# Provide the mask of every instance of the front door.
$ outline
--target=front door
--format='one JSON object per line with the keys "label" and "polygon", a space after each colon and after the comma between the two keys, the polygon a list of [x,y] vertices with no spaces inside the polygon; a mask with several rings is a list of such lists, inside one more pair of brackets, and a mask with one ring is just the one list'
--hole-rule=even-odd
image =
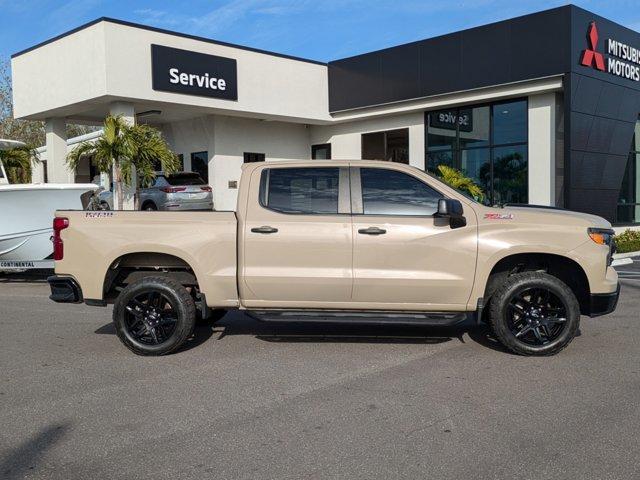
{"label": "front door", "polygon": [[352,285],[352,237],[349,190],[349,171],[347,167],[289,167],[269,166],[256,169],[251,176],[248,202],[241,242],[241,296],[246,307],[313,308],[340,308],[350,301]]}
{"label": "front door", "polygon": [[448,220],[434,217],[439,199],[446,196],[436,190],[437,184],[429,185],[426,178],[420,178],[403,171],[384,168],[352,168],[353,225],[354,249],[354,278],[353,301],[367,308],[412,310],[453,311],[465,309],[473,286],[476,258],[477,231],[475,213],[465,205],[466,227],[451,229]]}

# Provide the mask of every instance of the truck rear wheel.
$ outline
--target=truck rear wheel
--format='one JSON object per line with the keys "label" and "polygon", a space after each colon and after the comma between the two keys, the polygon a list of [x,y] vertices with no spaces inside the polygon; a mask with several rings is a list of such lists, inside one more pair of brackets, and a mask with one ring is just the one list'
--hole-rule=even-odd
{"label": "truck rear wheel", "polygon": [[119,295],[114,306],[113,319],[117,335],[127,348],[139,355],[162,355],[172,352],[181,346],[193,332],[195,321],[196,308],[193,299],[189,293],[181,284],[170,278],[160,277],[146,277],[130,284]]}
{"label": "truck rear wheel", "polygon": [[579,327],[580,315],[580,308],[576,297],[570,288],[557,278],[543,272],[525,272],[510,276],[495,292],[491,300],[490,319],[493,330],[499,341],[510,350],[520,355],[552,355],[557,353],[568,345],[576,335]]}

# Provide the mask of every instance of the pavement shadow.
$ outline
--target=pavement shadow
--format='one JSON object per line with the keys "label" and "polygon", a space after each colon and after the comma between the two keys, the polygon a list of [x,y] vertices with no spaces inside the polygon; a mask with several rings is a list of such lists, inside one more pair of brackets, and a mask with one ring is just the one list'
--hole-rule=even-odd
{"label": "pavement shadow", "polygon": [[234,314],[231,318],[226,318],[215,324],[214,330],[218,335],[218,340],[228,336],[241,335],[249,335],[266,342],[313,343],[325,342],[338,343],[431,344],[443,343],[454,339],[464,343],[464,334],[477,327],[466,322],[453,327],[431,327],[408,325],[345,324],[331,323],[279,322],[261,322],[245,315]]}
{"label": "pavement shadow", "polygon": [[43,270],[39,269],[37,270],[30,270],[23,272],[10,273],[8,272],[0,272],[0,284],[5,283],[33,283],[37,284],[46,283],[49,276],[53,275],[53,270]]}
{"label": "pavement shadow", "polygon": [[70,422],[64,422],[51,425],[42,429],[26,441],[16,447],[5,452],[0,462],[0,477],[6,480],[20,479],[25,477],[28,473],[35,470],[37,464],[46,453],[49,450],[57,443],[58,443],[70,427]]}
{"label": "pavement shadow", "polygon": [[[289,322],[262,322],[238,312],[234,312],[212,325],[202,321],[197,324],[192,337],[174,353],[182,352],[198,347],[215,335],[221,340],[228,336],[249,335],[266,342],[281,343],[320,343],[324,342],[337,343],[408,344],[437,344],[455,340],[464,344],[466,338],[486,348],[511,355],[516,355],[503,346],[494,336],[490,328],[484,324],[478,325],[471,319],[449,327],[437,327],[409,325],[390,325],[362,324]],[[95,330],[95,334],[116,335],[113,323],[108,323]]]}
{"label": "pavement shadow", "polygon": [[[205,322],[197,322],[193,335],[177,350],[174,353],[186,351],[197,347],[205,342],[213,336],[215,332],[211,325],[210,325]],[[116,335],[116,331],[113,323],[111,322],[100,327],[94,331],[95,334],[104,335]]]}

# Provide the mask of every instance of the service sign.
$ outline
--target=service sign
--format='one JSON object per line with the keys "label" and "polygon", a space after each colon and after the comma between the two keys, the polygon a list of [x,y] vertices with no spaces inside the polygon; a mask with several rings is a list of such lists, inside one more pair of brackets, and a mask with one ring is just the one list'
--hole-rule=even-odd
{"label": "service sign", "polygon": [[473,129],[473,124],[472,109],[460,109],[458,110],[443,110],[430,113],[429,118],[429,122],[431,127],[451,130],[455,130],[457,125],[460,131],[467,132],[471,132]]}
{"label": "service sign", "polygon": [[237,100],[237,65],[234,59],[179,49],[153,44],[151,48],[152,56],[152,86],[154,90],[230,100]]}

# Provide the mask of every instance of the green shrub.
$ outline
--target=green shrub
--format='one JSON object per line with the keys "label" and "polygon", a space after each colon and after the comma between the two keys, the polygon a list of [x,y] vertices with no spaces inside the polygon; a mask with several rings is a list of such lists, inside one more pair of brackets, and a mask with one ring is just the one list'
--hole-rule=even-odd
{"label": "green shrub", "polygon": [[616,235],[615,239],[617,247],[617,251],[620,253],[625,253],[629,252],[640,251],[640,231],[628,229],[621,234]]}

